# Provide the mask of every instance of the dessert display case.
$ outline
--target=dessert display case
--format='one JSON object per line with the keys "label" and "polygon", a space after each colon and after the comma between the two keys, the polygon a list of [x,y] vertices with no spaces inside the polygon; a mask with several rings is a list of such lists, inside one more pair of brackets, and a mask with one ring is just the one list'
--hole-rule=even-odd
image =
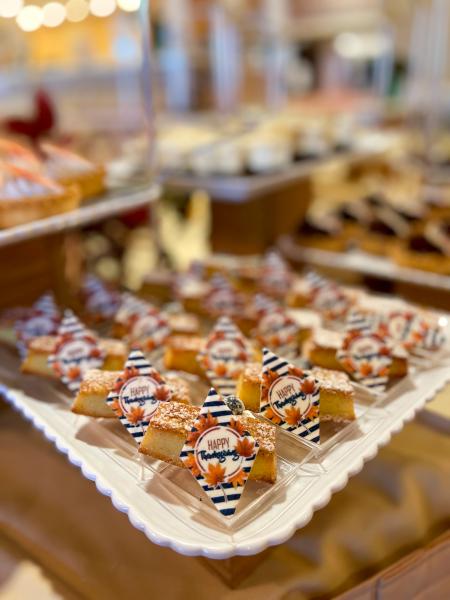
{"label": "dessert display case", "polygon": [[[365,177],[380,188],[382,177],[395,179],[398,154],[404,160],[403,131],[378,125],[380,89],[370,91],[370,123],[342,107],[330,91],[330,105],[313,106],[320,94],[304,94],[304,102],[289,102],[282,72],[290,61],[305,68],[301,51],[321,65],[317,77],[326,80],[334,60],[366,38],[347,32],[336,41],[319,26],[317,49],[311,50],[307,33],[302,48],[283,12],[288,3],[261,2],[263,18],[255,24],[257,53],[247,52],[247,24],[239,25],[239,14],[254,14],[256,3],[238,9],[238,3],[196,3],[191,22],[188,1],[157,2],[153,20],[160,89],[155,96],[150,75],[150,9],[146,0],[59,0],[42,6],[19,2],[12,22],[0,6],[0,36],[7,31],[17,48],[11,71],[0,74],[0,286],[0,397],[32,424],[150,541],[188,556],[222,560],[258,554],[287,540],[301,528],[450,382],[450,276],[394,264],[383,248],[383,235],[403,244],[424,232],[423,213],[402,215],[410,228],[405,236],[377,231],[379,255],[368,253],[366,229],[346,222],[338,232],[327,220],[341,204],[368,200],[364,194],[350,198],[345,194]],[[114,277],[101,279],[82,237],[82,229],[113,217],[117,246],[99,250],[109,259],[116,253]],[[241,54],[259,73],[261,81],[250,80],[249,91],[264,96],[264,108],[243,107],[243,71],[237,68]],[[383,46],[374,81],[381,88],[390,51]],[[124,277],[123,256],[134,245],[125,260],[143,268],[134,279]],[[168,113],[154,120],[153,104],[160,108],[162,87]],[[366,84],[365,61],[348,70]],[[368,35],[375,56],[387,36]],[[317,199],[331,211],[308,215]],[[189,47],[195,34],[201,37],[202,53]],[[205,79],[205,53],[214,67]],[[65,17],[54,25],[55,4]],[[193,106],[201,112],[214,108],[202,118],[190,111]],[[335,186],[335,177],[347,178],[343,186]],[[138,230],[131,236],[126,217]],[[375,197],[376,210],[385,201]],[[63,46],[60,57],[51,49]],[[420,171],[420,186],[428,183]]]}

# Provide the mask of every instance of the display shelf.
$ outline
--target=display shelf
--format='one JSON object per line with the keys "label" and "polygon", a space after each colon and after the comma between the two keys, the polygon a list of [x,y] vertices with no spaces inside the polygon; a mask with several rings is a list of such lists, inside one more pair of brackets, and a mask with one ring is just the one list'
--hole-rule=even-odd
{"label": "display shelf", "polygon": [[359,250],[353,250],[345,252],[334,252],[318,249],[309,248],[298,246],[293,235],[283,235],[278,242],[278,247],[285,257],[292,261],[306,263],[313,266],[333,268],[396,282],[406,283],[439,290],[450,291],[450,276],[441,275],[430,272],[398,266],[386,257],[371,255]]}
{"label": "display shelf", "polygon": [[11,245],[22,241],[57,233],[99,221],[108,217],[116,216],[147,205],[157,199],[160,189],[157,183],[149,186],[129,189],[113,190],[98,198],[84,204],[75,210],[7,229],[0,230],[0,247]]}
{"label": "display shelf", "polygon": [[310,521],[314,511],[326,505],[333,494],[344,487],[351,476],[361,471],[365,462],[374,457],[383,445],[424,407],[450,379],[449,366],[443,365],[413,375],[387,405],[371,407],[349,427],[347,434],[322,455],[319,463],[300,467],[286,487],[250,519],[235,527],[217,524],[208,511],[204,511],[201,503],[186,502],[182,496],[175,494],[167,479],[156,472],[143,482],[139,478],[141,464],[131,439],[126,443],[117,444],[110,427],[121,427],[118,422],[104,422],[73,414],[58,385],[37,378],[20,376],[17,369],[17,364],[10,351],[0,350],[0,393],[55,445],[58,450],[66,455],[71,463],[79,467],[84,477],[93,481],[100,492],[108,497],[118,510],[127,514],[132,525],[142,531],[153,542],[186,555],[223,559],[233,556],[257,554],[270,546],[282,543]]}
{"label": "display shelf", "polygon": [[333,153],[321,159],[313,159],[294,162],[287,168],[274,173],[233,176],[199,176],[177,173],[164,173],[159,176],[159,180],[168,188],[175,191],[192,191],[198,189],[206,191],[212,198],[232,203],[240,203],[264,196],[293,185],[296,181],[311,175],[317,170],[335,163],[353,165],[383,153],[390,148],[390,141],[388,137],[384,142],[371,150],[363,149],[337,153]]}
{"label": "display shelf", "polygon": [[161,174],[160,181],[169,189],[177,191],[192,191],[198,189],[206,191],[212,198],[216,198],[233,203],[240,203],[275,191],[292,184],[297,180],[309,175],[317,168],[323,165],[325,161],[317,160],[305,160],[277,173],[234,176],[201,176],[177,174]]}

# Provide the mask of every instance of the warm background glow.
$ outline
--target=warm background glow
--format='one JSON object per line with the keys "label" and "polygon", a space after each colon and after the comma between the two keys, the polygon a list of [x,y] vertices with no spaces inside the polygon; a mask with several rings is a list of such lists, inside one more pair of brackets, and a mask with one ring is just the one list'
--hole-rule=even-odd
{"label": "warm background glow", "polygon": [[14,18],[18,15],[22,8],[23,4],[23,0],[0,0],[0,17],[9,18]]}
{"label": "warm background glow", "polygon": [[117,9],[130,13],[138,10],[142,0],[51,0],[47,2],[40,0],[0,0],[0,17],[8,19],[15,19],[19,28],[26,32],[32,32],[37,30],[41,27],[55,28],[61,25],[66,21],[72,23],[78,23],[85,20],[90,16],[97,18],[104,18],[113,15]]}
{"label": "warm background glow", "polygon": [[43,23],[43,11],[41,7],[34,5],[30,4],[23,7],[20,11],[17,16],[17,23],[22,30],[28,32],[37,30]]}
{"label": "warm background glow", "polygon": [[71,22],[79,22],[85,19],[89,14],[89,6],[87,0],[69,0],[66,6],[67,20]]}
{"label": "warm background glow", "polygon": [[56,27],[63,23],[65,19],[66,15],[66,9],[64,5],[58,2],[54,1],[48,3],[44,5],[43,10],[43,22],[44,26],[49,27]]}
{"label": "warm background glow", "polygon": [[110,15],[114,12],[116,8],[116,4],[115,0],[90,0],[89,8],[92,15],[99,17],[105,17]]}

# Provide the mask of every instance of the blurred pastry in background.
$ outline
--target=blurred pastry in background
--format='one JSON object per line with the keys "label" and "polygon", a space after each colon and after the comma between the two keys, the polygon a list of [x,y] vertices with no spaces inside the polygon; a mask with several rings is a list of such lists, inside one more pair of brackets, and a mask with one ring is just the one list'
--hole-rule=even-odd
{"label": "blurred pastry in background", "polygon": [[16,166],[4,164],[0,166],[0,228],[12,227],[75,209],[78,205],[80,198],[78,188],[73,186],[64,187],[37,173],[30,172]]}
{"label": "blurred pastry in background", "polygon": [[243,175],[245,171],[245,156],[244,147],[242,139],[239,137],[237,138],[226,139],[218,143],[214,144],[211,149],[211,153],[214,164],[214,174],[222,176],[236,176]]}
{"label": "blurred pastry in background", "polygon": [[252,174],[273,173],[287,168],[292,163],[292,150],[289,137],[277,132],[263,130],[247,135],[244,140],[244,146],[245,150],[247,171]]}
{"label": "blurred pastry in background", "polygon": [[336,211],[336,216],[339,220],[341,224],[343,236],[347,239],[348,242],[357,241],[360,239],[370,222],[371,212],[369,207],[363,201],[352,201],[341,204]]}
{"label": "blurred pastry in background", "polygon": [[75,153],[47,142],[40,145],[43,156],[45,170],[49,177],[55,180],[60,184],[66,187],[76,185],[79,187],[82,199],[89,198],[98,195],[104,191],[105,187],[105,170],[103,166],[97,165]]}
{"label": "blurred pastry in background", "polygon": [[299,160],[318,159],[327,155],[332,150],[326,137],[324,129],[319,123],[312,123],[309,125],[301,129],[296,136],[295,147],[295,157]]}
{"label": "blurred pastry in background", "polygon": [[397,264],[411,268],[424,270],[446,275],[450,275],[450,221],[430,221],[425,227],[422,233],[415,233],[402,243],[396,250],[393,257]]}
{"label": "blurred pastry in background", "polygon": [[307,215],[303,222],[297,227],[296,234],[297,244],[308,247],[339,252],[346,250],[347,242],[342,225],[336,217],[330,214],[326,215]]}
{"label": "blurred pastry in background", "polygon": [[30,172],[38,173],[42,171],[42,164],[34,153],[27,147],[12,140],[4,138],[0,138],[0,163],[7,163],[26,170]]}
{"label": "blurred pastry in background", "polygon": [[425,183],[421,191],[424,205],[427,207],[429,215],[431,219],[450,218],[450,184],[437,184]]}
{"label": "blurred pastry in background", "polygon": [[169,301],[172,297],[172,290],[174,282],[174,277],[171,271],[164,269],[159,269],[157,270],[153,270],[145,275],[143,279],[142,286],[140,290],[140,295],[146,298],[155,299],[162,301]]}
{"label": "blurred pastry in background", "polygon": [[360,248],[367,252],[378,255],[391,255],[395,248],[401,241],[406,239],[410,232],[410,228],[407,221],[386,205],[374,208],[372,217],[368,225],[366,234],[361,236],[359,242]]}

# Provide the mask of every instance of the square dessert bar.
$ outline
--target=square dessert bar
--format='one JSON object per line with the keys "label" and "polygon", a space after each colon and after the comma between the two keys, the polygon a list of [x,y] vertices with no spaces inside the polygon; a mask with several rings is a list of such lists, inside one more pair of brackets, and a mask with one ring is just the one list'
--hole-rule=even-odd
{"label": "square dessert bar", "polygon": [[[344,366],[336,359],[336,352],[341,346],[345,333],[322,329],[318,329],[314,331],[312,338],[308,341],[305,350],[305,357],[315,365],[322,368],[335,370],[344,371]],[[389,378],[398,378],[406,376],[408,372],[408,361],[406,352],[401,347],[396,347],[393,351],[393,359],[389,369]]]}
{"label": "square dessert bar", "polygon": [[[349,378],[346,373],[319,368],[315,368],[311,371],[320,384],[320,420],[350,421],[355,419],[354,404],[354,391]],[[261,378],[262,368],[260,363],[249,363],[238,380],[236,394],[244,404],[246,409],[256,412],[260,411]]]}
{"label": "square dessert bar", "polygon": [[[116,416],[106,401],[109,393],[112,389],[117,379],[122,373],[122,371],[107,371],[96,369],[91,369],[86,374],[82,382],[78,393],[73,402],[71,409],[73,413],[94,417],[113,418]],[[172,391],[173,395],[170,401],[186,404],[190,404],[190,397],[188,385],[180,377],[169,375],[164,377],[167,384]]]}
{"label": "square dessert bar", "polygon": [[314,329],[322,326],[322,319],[319,313],[312,310],[306,309],[291,308],[286,311],[288,316],[296,323],[299,329],[298,332],[298,342],[300,349],[304,342],[311,337]]}
{"label": "square dessert bar", "polygon": [[[161,403],[153,417],[139,448],[140,452],[179,467],[185,467],[179,457],[186,438],[200,412],[200,407],[192,406],[176,403]],[[250,479],[265,481],[272,484],[276,481],[277,463],[275,448],[276,434],[276,427],[269,423],[263,422],[258,419],[242,415],[237,417],[242,423],[245,429],[252,435],[259,445],[259,451],[249,476]]]}
{"label": "square dessert bar", "polygon": [[194,314],[190,313],[179,313],[177,314],[169,314],[168,316],[169,326],[173,335],[187,335],[194,336],[199,334],[200,328],[200,321],[198,316]]}
{"label": "square dessert bar", "polygon": [[75,413],[95,417],[112,418],[116,416],[113,411],[106,402],[107,396],[114,386],[115,382],[122,372],[120,371],[105,371],[98,369],[91,369],[86,373],[71,407],[71,411]]}
{"label": "square dessert bar", "polygon": [[[21,369],[22,373],[38,375],[57,379],[57,375],[48,364],[49,357],[54,353],[58,340],[58,336],[40,336],[33,339],[29,344],[27,354],[21,365]],[[102,369],[110,371],[119,370],[123,368],[128,354],[127,346],[121,341],[112,339],[100,339],[98,343],[100,348],[104,351],[105,357]]]}
{"label": "square dessert bar", "polygon": [[169,337],[166,343],[164,358],[164,365],[167,370],[178,370],[197,375],[204,376],[204,372],[197,359],[198,354],[202,349],[205,343],[203,338],[195,336],[175,335]]}

